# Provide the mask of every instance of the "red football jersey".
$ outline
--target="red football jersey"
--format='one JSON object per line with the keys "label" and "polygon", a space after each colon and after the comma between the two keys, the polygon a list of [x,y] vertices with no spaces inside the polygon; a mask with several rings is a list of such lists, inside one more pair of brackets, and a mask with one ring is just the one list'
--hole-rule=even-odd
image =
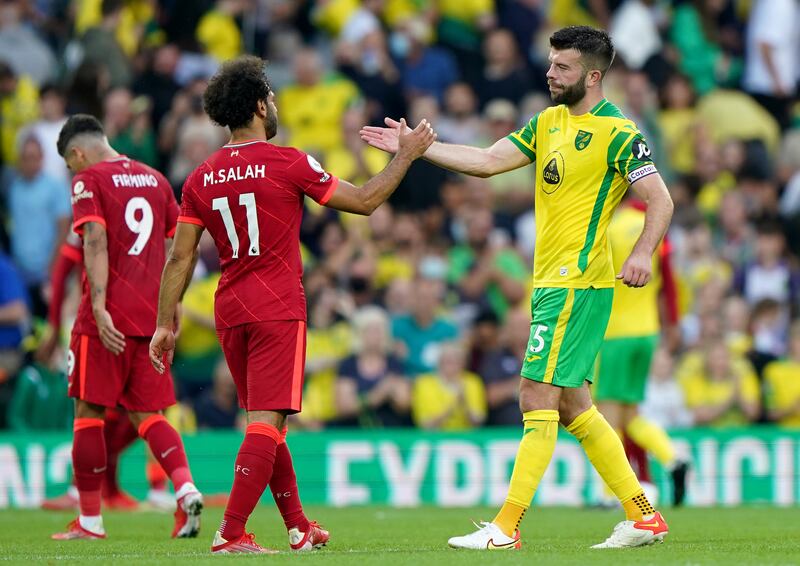
{"label": "red football jersey", "polygon": [[[170,185],[164,176],[153,168],[122,156],[93,165],[75,176],[73,180],[72,201],[75,232],[83,236],[83,225],[89,221],[104,225],[107,233],[109,272],[106,305],[117,329],[127,336],[152,336],[156,325],[158,296],[161,276],[165,261],[165,239],[174,235],[179,209]],[[84,272],[82,297],[73,331],[82,334],[98,334],[92,311],[88,279]]]}
{"label": "red football jersey", "polygon": [[217,328],[228,328],[248,323],[278,320],[306,320],[306,303],[302,280],[299,234],[302,219],[304,194],[324,205],[334,192],[339,180],[326,172],[314,158],[294,148],[282,147],[256,140],[223,146],[187,177],[183,191],[181,213],[178,221],[192,223],[206,228],[214,239],[219,253],[222,273],[215,299],[215,315]]}

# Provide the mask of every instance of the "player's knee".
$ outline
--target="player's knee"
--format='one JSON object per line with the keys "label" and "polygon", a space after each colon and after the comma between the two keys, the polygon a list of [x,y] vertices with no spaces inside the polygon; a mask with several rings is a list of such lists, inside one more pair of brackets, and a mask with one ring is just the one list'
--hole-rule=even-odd
{"label": "player's knee", "polygon": [[75,408],[75,418],[87,418],[104,419],[105,415],[105,407],[88,402],[80,399],[76,399]]}
{"label": "player's knee", "polygon": [[278,411],[249,411],[247,415],[248,424],[257,423],[267,424],[273,426],[279,430],[282,430],[286,423],[286,413]]}
{"label": "player's knee", "polygon": [[161,413],[153,412],[134,412],[129,412],[129,417],[134,427],[138,429],[142,423],[152,416]]}
{"label": "player's knee", "polygon": [[561,388],[548,384],[527,379],[522,379],[520,386],[519,405],[522,413],[537,410],[559,410]]}

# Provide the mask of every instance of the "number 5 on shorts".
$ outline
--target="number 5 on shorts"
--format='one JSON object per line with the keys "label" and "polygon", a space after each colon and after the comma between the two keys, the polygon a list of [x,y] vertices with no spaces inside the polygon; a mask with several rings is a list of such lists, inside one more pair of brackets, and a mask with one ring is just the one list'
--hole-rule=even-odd
{"label": "number 5 on shorts", "polygon": [[541,333],[547,332],[550,327],[543,325],[537,325],[531,335],[529,343],[529,354],[534,354],[527,357],[527,361],[530,362],[540,359],[540,356],[535,355],[542,351],[545,346],[545,340]]}

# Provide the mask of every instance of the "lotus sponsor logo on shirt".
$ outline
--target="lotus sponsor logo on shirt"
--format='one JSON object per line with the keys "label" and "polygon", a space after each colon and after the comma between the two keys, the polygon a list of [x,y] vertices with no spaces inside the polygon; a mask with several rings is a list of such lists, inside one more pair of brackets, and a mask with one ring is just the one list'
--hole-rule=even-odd
{"label": "lotus sponsor logo on shirt", "polygon": [[544,182],[542,189],[546,194],[551,194],[558,190],[563,183],[564,175],[564,159],[559,151],[552,151],[545,159],[542,174],[542,178]]}

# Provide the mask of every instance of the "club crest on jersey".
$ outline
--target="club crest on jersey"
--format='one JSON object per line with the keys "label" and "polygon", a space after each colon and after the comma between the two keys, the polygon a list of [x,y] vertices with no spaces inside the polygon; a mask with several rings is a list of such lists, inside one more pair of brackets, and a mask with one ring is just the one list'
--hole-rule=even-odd
{"label": "club crest on jersey", "polygon": [[545,164],[543,168],[542,175],[543,181],[542,190],[547,194],[551,194],[558,190],[563,183],[564,173],[564,159],[560,152],[554,150],[544,160]]}
{"label": "club crest on jersey", "polygon": [[582,130],[579,130],[576,136],[574,144],[577,151],[581,151],[587,147],[591,141],[593,133]]}

